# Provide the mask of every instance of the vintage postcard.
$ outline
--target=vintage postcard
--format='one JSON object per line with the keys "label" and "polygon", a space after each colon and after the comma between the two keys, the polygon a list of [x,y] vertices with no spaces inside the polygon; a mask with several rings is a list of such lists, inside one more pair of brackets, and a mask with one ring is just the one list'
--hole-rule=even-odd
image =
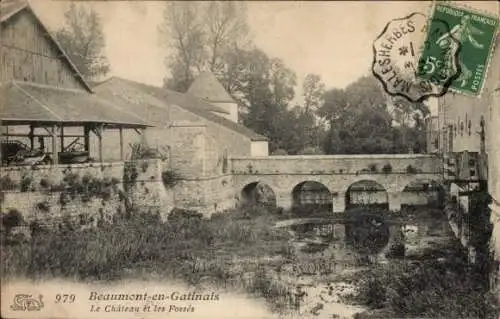
{"label": "vintage postcard", "polygon": [[111,318],[248,318],[354,318],[500,318],[500,4],[494,1],[129,1],[0,0],[0,318]]}

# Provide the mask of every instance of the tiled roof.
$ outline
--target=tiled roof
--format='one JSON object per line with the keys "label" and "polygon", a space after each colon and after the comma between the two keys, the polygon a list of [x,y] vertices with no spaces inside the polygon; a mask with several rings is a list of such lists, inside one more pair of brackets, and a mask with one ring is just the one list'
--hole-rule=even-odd
{"label": "tiled roof", "polygon": [[200,99],[202,99],[211,102],[230,102],[234,103],[235,102],[212,72],[202,72],[195,80],[189,88],[188,93],[193,95]]}
{"label": "tiled roof", "polygon": [[3,23],[7,22],[9,19],[25,9],[32,14],[35,19],[41,26],[44,30],[47,35],[48,40],[51,44],[55,46],[56,50],[60,53],[62,57],[68,64],[77,78],[84,87],[90,92],[92,91],[90,86],[84,78],[78,69],[74,64],[58,42],[32,9],[28,2],[21,0],[0,0],[0,22]]}
{"label": "tiled roof", "polygon": [[0,89],[0,96],[2,96],[0,108],[0,120],[6,123],[19,124],[29,124],[33,122],[44,123],[64,123],[69,124],[94,123],[98,123],[128,127],[146,127],[151,125],[134,114],[124,112],[118,107],[110,102],[95,95],[82,90],[64,89],[32,83],[14,81],[1,84]]}
{"label": "tiled roof", "polygon": [[109,98],[115,104],[149,121],[158,125],[165,125],[165,123],[170,121],[169,110],[169,105],[175,105],[209,121],[218,124],[247,137],[254,141],[265,141],[269,139],[254,132],[242,125],[229,120],[211,112],[222,112],[219,108],[214,106],[188,94],[173,91],[137,82],[116,77],[113,77],[93,88],[95,91],[104,98]]}

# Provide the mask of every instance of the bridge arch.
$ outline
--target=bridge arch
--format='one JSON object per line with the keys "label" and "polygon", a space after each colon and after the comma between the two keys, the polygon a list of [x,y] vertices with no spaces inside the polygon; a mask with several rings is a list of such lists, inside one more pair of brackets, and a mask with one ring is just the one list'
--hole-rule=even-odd
{"label": "bridge arch", "polygon": [[363,179],[354,182],[350,184],[345,193],[345,208],[348,209],[366,205],[375,206],[386,209],[390,208],[389,207],[389,197],[388,192],[385,187],[376,181],[369,179]]}
{"label": "bridge arch", "polygon": [[405,185],[401,191],[402,198],[401,199],[401,207],[407,207],[424,206],[436,208],[441,208],[444,203],[445,193],[445,189],[443,185],[436,180],[432,179],[418,179],[412,181]]}
{"label": "bridge arch", "polygon": [[306,214],[316,212],[333,212],[333,195],[330,191],[329,188],[319,181],[307,180],[308,181],[303,181],[296,185],[292,190],[292,209],[296,212],[303,214]]}
{"label": "bridge arch", "polygon": [[265,183],[260,181],[254,181],[245,185],[241,190],[240,201],[240,205],[262,205],[268,207],[277,207],[277,200],[276,195],[272,187]]}

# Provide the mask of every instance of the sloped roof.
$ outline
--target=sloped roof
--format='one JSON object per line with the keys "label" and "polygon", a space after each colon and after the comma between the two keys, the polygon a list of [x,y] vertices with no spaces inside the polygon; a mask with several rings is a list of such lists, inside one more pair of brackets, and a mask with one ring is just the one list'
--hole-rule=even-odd
{"label": "sloped roof", "polygon": [[189,88],[188,93],[201,99],[211,102],[227,102],[234,103],[234,101],[213,73],[209,72],[202,72],[195,80]]}
{"label": "sloped roof", "polygon": [[175,105],[184,109],[209,121],[218,124],[247,137],[254,141],[265,141],[269,139],[254,132],[242,125],[231,121],[221,116],[216,115],[211,111],[222,112],[219,108],[214,106],[186,93],[181,93],[137,82],[117,77],[113,77],[93,88],[101,97],[112,99],[113,103],[152,122],[164,125],[166,121],[170,121],[169,111],[169,105]]}
{"label": "sloped roof", "polygon": [[44,32],[48,35],[47,39],[51,42],[62,57],[68,64],[77,78],[81,83],[87,91],[92,92],[92,89],[78,69],[74,64],[58,42],[52,35],[50,31],[46,27],[31,7],[27,1],[21,0],[0,0],[0,22],[3,23],[7,22],[9,19],[15,16],[22,11],[26,10],[32,14],[32,15],[42,28]]}
{"label": "sloped roof", "polygon": [[127,127],[146,127],[151,125],[136,115],[131,113],[125,112],[111,102],[82,90],[66,89],[26,82],[11,81],[1,84],[0,89],[0,96],[2,96],[0,108],[0,120],[9,123],[22,125],[29,124],[33,122],[42,123],[63,123],[67,124],[98,123]]}

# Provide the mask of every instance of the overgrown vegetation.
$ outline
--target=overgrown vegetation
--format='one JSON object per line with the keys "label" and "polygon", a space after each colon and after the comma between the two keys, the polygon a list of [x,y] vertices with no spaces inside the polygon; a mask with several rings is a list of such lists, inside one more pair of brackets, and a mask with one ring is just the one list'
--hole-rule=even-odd
{"label": "overgrown vegetation", "polygon": [[50,278],[55,277],[106,280],[116,280],[132,275],[139,275],[143,272],[160,274],[168,278],[182,279],[192,284],[199,284],[208,277],[217,284],[224,286],[230,282],[241,282],[241,277],[250,276],[255,279],[245,288],[249,291],[261,290],[259,294],[263,296],[269,293],[262,281],[267,279],[256,277],[257,262],[245,262],[240,265],[234,264],[233,257],[250,260],[267,256],[276,256],[287,251],[289,235],[286,231],[272,228],[274,216],[263,211],[248,220],[243,212],[236,212],[214,215],[209,219],[194,211],[174,209],[167,220],[163,222],[157,213],[117,214],[113,223],[99,223],[98,227],[90,229],[81,229],[67,224],[79,221],[68,221],[59,229],[43,229],[33,226],[31,249],[27,249],[30,244],[21,242],[14,245],[5,246],[2,252],[2,276],[9,275]]}
{"label": "overgrown vegetation", "polygon": [[181,174],[174,170],[170,169],[169,170],[163,171],[162,174],[162,179],[163,183],[166,188],[171,188],[178,184],[182,179],[182,178]]}
{"label": "overgrown vegetation", "polygon": [[115,178],[103,177],[105,178],[100,178],[87,174],[81,176],[76,173],[69,172],[65,174],[61,183],[55,188],[59,191],[61,191],[60,200],[60,204],[64,206],[71,201],[78,198],[83,202],[87,202],[94,198],[99,198],[103,200],[109,200],[113,194],[118,192],[118,188],[119,180]]}
{"label": "overgrown vegetation", "polygon": [[374,173],[378,171],[378,168],[376,164],[369,164],[368,167],[368,169],[370,173]]}
{"label": "overgrown vegetation", "polygon": [[[403,262],[397,265],[378,266],[356,275],[359,286],[359,296],[350,298],[373,309],[357,317],[360,318],[498,318],[499,310],[492,295],[488,291],[484,279],[484,275],[469,265],[459,246],[451,245],[446,260],[440,262],[435,259],[427,259],[423,257],[421,261],[410,264]],[[428,254],[433,254],[429,250]]]}
{"label": "overgrown vegetation", "polygon": [[131,150],[131,160],[150,159],[158,159],[165,160],[168,156],[168,148],[155,148],[151,147],[145,143],[130,143]]}
{"label": "overgrown vegetation", "polygon": [[392,165],[389,163],[388,163],[384,165],[382,169],[382,170],[384,174],[388,174],[392,172]]}
{"label": "overgrown vegetation", "polygon": [[414,174],[418,173],[418,170],[410,164],[410,166],[409,164],[406,168],[406,172],[409,174]]}
{"label": "overgrown vegetation", "polygon": [[0,191],[2,191],[15,190],[18,186],[16,182],[11,179],[9,175],[3,175],[5,176],[0,176]]}

